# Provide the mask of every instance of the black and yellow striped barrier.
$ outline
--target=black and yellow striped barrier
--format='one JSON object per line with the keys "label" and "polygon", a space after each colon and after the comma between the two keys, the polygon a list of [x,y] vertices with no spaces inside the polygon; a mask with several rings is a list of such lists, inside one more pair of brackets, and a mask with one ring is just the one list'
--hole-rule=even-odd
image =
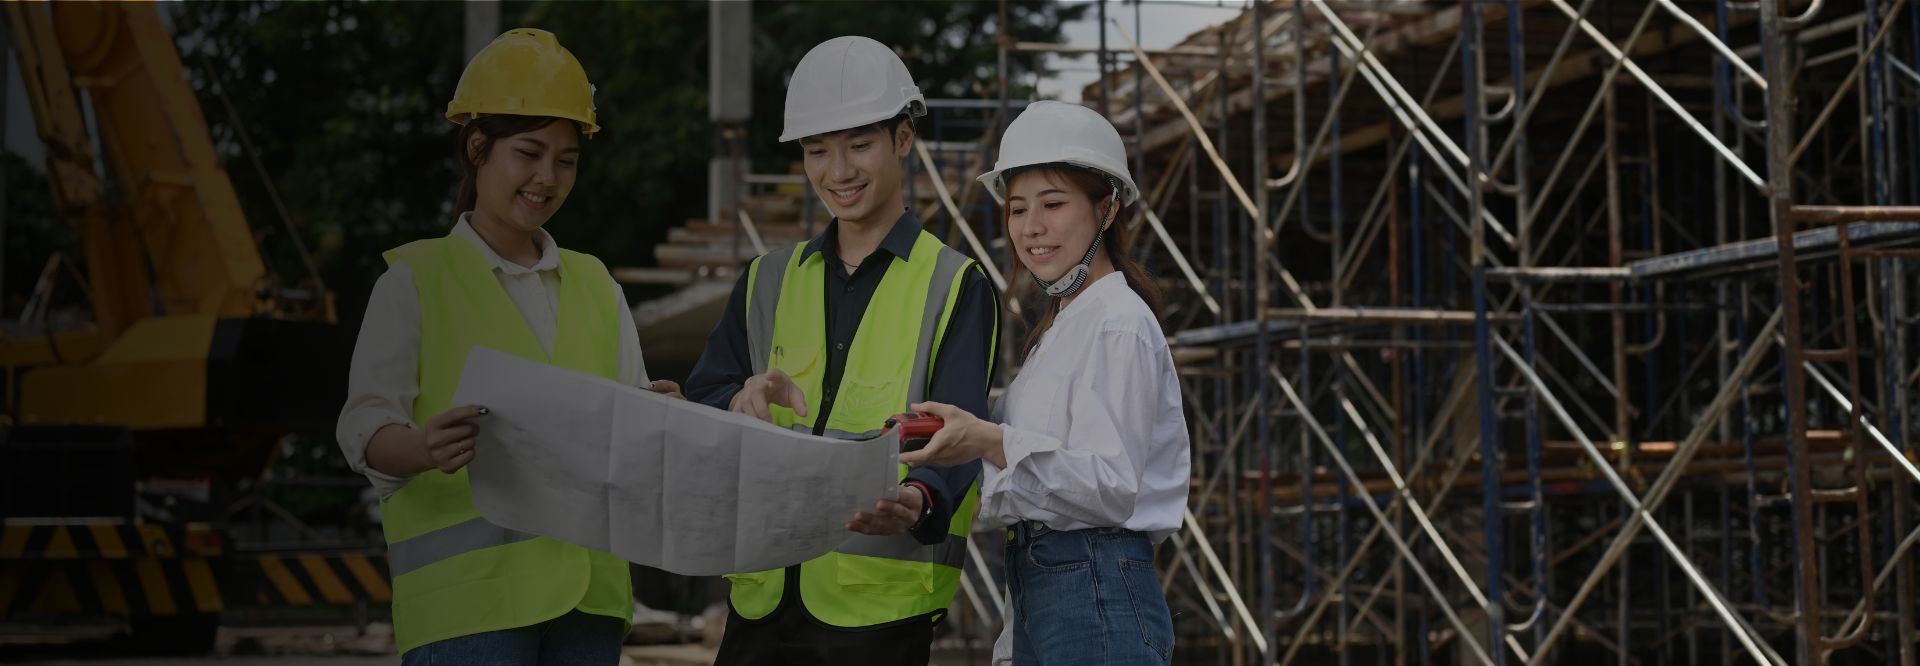
{"label": "black and yellow striped barrier", "polygon": [[[245,601],[262,606],[300,606],[353,603],[363,601],[384,604],[391,601],[387,562],[384,555],[359,552],[309,552],[248,555],[235,560],[234,575],[238,589],[252,591]],[[240,597],[234,596],[235,604],[241,603]]]}
{"label": "black and yellow striped barrier", "polygon": [[224,539],[208,524],[165,525],[146,523],[127,523],[116,519],[78,523],[52,524],[7,524],[0,527],[0,560],[54,560],[99,559],[117,560],[155,558],[216,557],[224,553]]}
{"label": "black and yellow striped barrier", "polygon": [[8,524],[0,527],[0,611],[8,615],[69,613],[170,616],[193,613],[218,613],[224,606],[215,566],[224,548],[220,534],[204,524],[173,526],[115,521],[100,521],[72,524]]}
{"label": "black and yellow striped barrier", "polygon": [[387,562],[383,553],[363,551],[263,553],[227,553],[220,533],[203,524],[177,526],[101,521],[63,524],[9,524],[0,526],[0,616],[76,614],[170,616],[199,613],[218,613],[230,606],[310,606],[366,602],[384,604],[392,601]]}
{"label": "black and yellow striped barrier", "polygon": [[9,615],[87,614],[120,616],[133,615],[172,616],[196,613],[218,613],[225,607],[210,562],[205,558],[114,560],[29,560],[0,562],[0,606]]}

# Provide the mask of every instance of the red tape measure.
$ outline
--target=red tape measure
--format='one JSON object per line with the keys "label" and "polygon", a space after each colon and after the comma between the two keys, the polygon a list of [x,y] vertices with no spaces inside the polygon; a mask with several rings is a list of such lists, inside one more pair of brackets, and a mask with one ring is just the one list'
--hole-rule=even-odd
{"label": "red tape measure", "polygon": [[908,412],[893,416],[886,421],[885,426],[887,430],[900,429],[901,452],[917,451],[925,447],[933,436],[944,426],[944,420],[936,415],[918,412]]}

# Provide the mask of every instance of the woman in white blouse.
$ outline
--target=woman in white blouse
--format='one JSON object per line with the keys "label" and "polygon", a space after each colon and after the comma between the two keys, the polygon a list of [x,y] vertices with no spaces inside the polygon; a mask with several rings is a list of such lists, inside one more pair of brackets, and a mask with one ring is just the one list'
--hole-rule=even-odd
{"label": "woman in white blouse", "polygon": [[1029,106],[1007,129],[994,170],[978,177],[1004,206],[1014,254],[1051,301],[1027,341],[1025,364],[1002,400],[1005,423],[987,423],[943,403],[921,403],[912,408],[942,417],[947,424],[924,449],[900,456],[909,465],[983,460],[979,521],[1011,526],[1006,558],[1014,612],[996,650],[996,660],[1024,664],[1100,663],[1113,664],[1169,663],[1173,642],[1171,620],[1153,565],[1155,545],[1180,527],[1188,493],[1189,443],[1175,369],[1156,315],[1158,294],[1151,277],[1129,256],[1122,212],[1138,198],[1119,134],[1108,121],[1084,106],[1042,101]]}

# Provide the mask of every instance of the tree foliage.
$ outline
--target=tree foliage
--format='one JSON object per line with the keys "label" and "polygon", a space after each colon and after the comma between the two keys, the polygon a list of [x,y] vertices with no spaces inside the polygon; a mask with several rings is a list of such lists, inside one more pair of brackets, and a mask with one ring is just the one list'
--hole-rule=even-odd
{"label": "tree foliage", "polygon": [[[164,9],[218,149],[271,270],[284,285],[304,282],[308,273],[271,198],[277,193],[349,325],[358,320],[372,283],[385,268],[381,252],[411,240],[446,233],[459,174],[452,125],[441,116],[464,66],[464,3],[255,2],[184,2]],[[705,213],[705,163],[719,143],[707,118],[708,4],[703,2],[510,2],[500,5],[500,26],[550,29],[581,61],[594,82],[603,132],[586,142],[577,189],[549,227],[562,245],[595,254],[611,265],[649,265],[668,228]],[[908,4],[826,3],[755,3],[753,25],[754,119],[749,125],[750,151],[761,167],[783,172],[793,149],[774,143],[781,126],[786,79],[801,56],[820,41],[845,33],[871,36],[900,51],[929,97],[979,97],[996,95],[997,3],[946,0]],[[29,169],[10,169],[8,211],[14,237],[32,240],[7,247],[7,291],[12,301],[23,297],[49,248],[72,239],[47,213],[45,182]],[[1088,6],[1014,0],[1008,6],[1018,41],[1057,41],[1061,23],[1084,14]],[[1015,55],[1015,80],[1031,80],[1038,56]]]}
{"label": "tree foliage", "polygon": [[[444,233],[455,214],[449,207],[459,178],[454,125],[441,117],[464,66],[463,7],[457,3],[206,3],[186,3],[174,13],[180,45],[239,192],[272,262],[282,277],[299,275],[291,244],[277,241],[265,183],[241,165],[237,132],[244,128],[294,220],[315,250],[317,264],[340,301],[343,318],[357,318],[372,282],[385,268],[380,252],[411,240]],[[704,170],[706,140],[704,60],[692,61],[671,37],[704,27],[705,5],[689,3],[511,3],[501,6],[502,27],[529,26],[551,30],[579,58],[597,87],[596,103],[604,131],[586,142],[575,192],[548,227],[562,245],[596,254],[612,266],[649,263],[651,245],[682,217],[703,204]],[[223,114],[222,94],[231,100],[235,116]]]}

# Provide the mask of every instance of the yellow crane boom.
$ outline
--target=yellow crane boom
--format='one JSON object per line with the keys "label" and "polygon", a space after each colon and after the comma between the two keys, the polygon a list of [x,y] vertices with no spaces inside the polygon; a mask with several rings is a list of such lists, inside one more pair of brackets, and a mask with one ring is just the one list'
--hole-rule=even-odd
{"label": "yellow crane boom", "polygon": [[[229,178],[220,163],[198,101],[155,3],[7,3],[5,7],[38,131],[47,146],[47,166],[57,210],[79,229],[95,328],[47,339],[7,339],[3,355],[10,367],[37,366],[21,377],[17,419],[28,424],[93,423],[123,424],[134,430],[200,428],[223,421],[210,399],[210,359],[220,328],[248,320],[286,318],[276,308],[276,294]],[[309,317],[330,323],[334,320],[330,298],[324,295]],[[80,99],[84,92],[99,137],[91,135]]]}

